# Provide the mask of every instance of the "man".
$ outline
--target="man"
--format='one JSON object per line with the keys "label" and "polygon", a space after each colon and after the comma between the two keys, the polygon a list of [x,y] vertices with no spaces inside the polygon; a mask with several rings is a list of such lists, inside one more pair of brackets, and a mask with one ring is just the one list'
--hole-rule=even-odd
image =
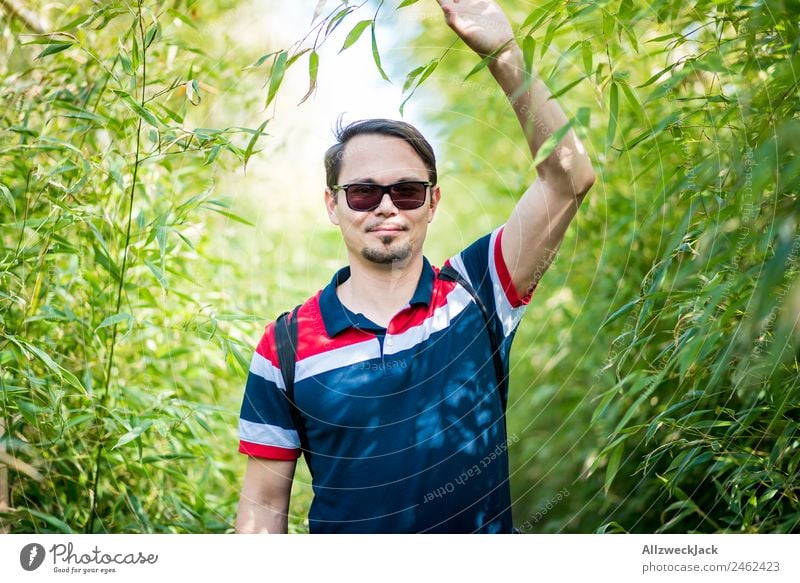
{"label": "man", "polygon": [[[273,325],[268,326],[253,358],[240,419],[240,451],[249,455],[236,526],[237,532],[286,532],[291,485],[302,437],[315,493],[309,516],[310,532],[512,532],[503,385],[495,371],[487,322],[469,288],[470,284],[488,312],[488,328],[500,340],[499,352],[507,375],[510,344],[523,310],[595,177],[587,154],[572,131],[537,168],[538,178],[520,200],[507,223],[447,261],[467,284],[441,278],[422,254],[428,224],[433,220],[441,198],[433,152],[422,136],[407,123],[369,119],[339,130],[338,143],[326,153],[327,185],[325,201],[330,220],[342,230],[350,265],[337,273],[327,287],[298,308],[294,401],[302,419],[294,421],[277,355]],[[526,90],[523,57],[506,16],[494,2],[478,0],[438,0],[448,25],[480,56],[495,55],[488,69],[510,100],[534,157],[548,137],[568,121],[542,81],[535,78]]]}

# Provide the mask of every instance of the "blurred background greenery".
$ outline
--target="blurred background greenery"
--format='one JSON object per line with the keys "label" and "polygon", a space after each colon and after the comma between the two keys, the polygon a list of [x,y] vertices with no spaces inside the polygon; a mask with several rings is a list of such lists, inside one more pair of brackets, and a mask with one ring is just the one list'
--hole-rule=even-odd
{"label": "blurred background greenery", "polygon": [[[249,358],[267,322],[323,286],[346,258],[338,233],[324,215],[322,156],[338,112],[350,119],[403,115],[431,138],[439,159],[443,205],[429,236],[426,254],[436,265],[504,221],[536,174],[512,111],[485,68],[465,78],[480,60],[453,37],[434,2],[275,1],[51,2],[0,2],[0,528],[13,532],[231,532],[245,462],[237,449],[236,422]],[[546,81],[589,149],[598,177],[549,272],[535,293],[515,340],[509,410],[515,524],[524,532],[797,532],[800,528],[800,440],[798,175],[800,132],[798,2],[767,1],[749,6],[723,0],[653,4],[631,0],[563,2],[501,1],[533,66]],[[307,470],[300,466],[293,492],[290,532],[305,532],[311,492]]]}

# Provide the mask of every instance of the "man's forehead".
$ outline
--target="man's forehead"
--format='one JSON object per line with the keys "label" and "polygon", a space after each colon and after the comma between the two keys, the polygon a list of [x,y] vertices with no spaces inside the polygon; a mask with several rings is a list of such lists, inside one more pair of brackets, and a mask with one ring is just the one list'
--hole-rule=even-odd
{"label": "man's forehead", "polygon": [[370,174],[374,172],[381,172],[406,173],[408,178],[418,178],[417,174],[422,171],[422,176],[426,176],[427,170],[422,159],[408,142],[398,137],[371,134],[367,134],[354,137],[345,144],[342,154],[342,162],[341,173],[352,175]]}
{"label": "man's forehead", "polygon": [[385,150],[396,150],[399,152],[408,152],[418,157],[417,153],[408,141],[396,136],[370,133],[354,136],[346,142],[343,149],[345,156],[368,155],[373,154],[376,149]]}

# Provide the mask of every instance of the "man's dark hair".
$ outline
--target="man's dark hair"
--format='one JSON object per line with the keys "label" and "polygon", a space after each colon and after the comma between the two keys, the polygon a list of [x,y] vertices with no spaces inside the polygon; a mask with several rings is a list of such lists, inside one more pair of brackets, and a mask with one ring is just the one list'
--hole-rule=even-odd
{"label": "man's dark hair", "polygon": [[358,135],[373,134],[396,137],[404,140],[410,145],[420,157],[428,171],[429,181],[435,185],[437,181],[437,176],[435,156],[431,145],[416,128],[405,122],[387,119],[367,119],[354,122],[342,127],[340,118],[337,122],[335,133],[337,143],[329,148],[325,155],[326,181],[329,188],[337,184],[347,141]]}

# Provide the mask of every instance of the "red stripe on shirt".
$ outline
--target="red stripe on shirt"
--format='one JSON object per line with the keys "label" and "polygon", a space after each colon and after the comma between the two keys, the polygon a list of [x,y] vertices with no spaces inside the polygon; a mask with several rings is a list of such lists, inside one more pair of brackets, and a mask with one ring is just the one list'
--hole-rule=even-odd
{"label": "red stripe on shirt", "polygon": [[327,334],[321,312],[319,301],[321,295],[321,291],[302,306],[298,314],[298,326],[300,331],[297,350],[298,361],[323,353],[366,341],[375,338],[375,334],[362,330],[351,328],[343,331],[331,339]]}
{"label": "red stripe on shirt", "polygon": [[507,298],[512,307],[516,308],[529,303],[533,292],[537,286],[534,285],[528,294],[523,297],[520,296],[514,285],[504,258],[502,252],[501,241],[504,230],[504,226],[499,231],[495,241],[494,256],[495,265],[498,276]]}
{"label": "red stripe on shirt", "polygon": [[279,363],[274,346],[274,333],[273,331],[275,322],[270,322],[265,328],[265,330],[256,348],[256,352],[270,362],[274,367],[279,368]]}
{"label": "red stripe on shirt", "polygon": [[240,440],[239,447],[239,452],[245,454],[255,457],[278,460],[294,460],[300,457],[301,453],[301,449],[291,449],[248,442]]}
{"label": "red stripe on shirt", "polygon": [[432,318],[435,310],[448,304],[448,295],[455,289],[456,283],[451,281],[438,279],[438,269],[434,268],[435,275],[434,286],[431,303],[429,306],[419,305],[411,306],[399,314],[391,321],[387,331],[390,334],[400,334],[414,327],[422,325],[426,320]]}
{"label": "red stripe on shirt", "polygon": [[[296,352],[298,361],[312,356],[372,339],[376,336],[369,332],[353,329],[345,330],[332,339],[327,336],[319,305],[319,298],[322,292],[318,293],[303,304],[298,311],[298,325],[299,333],[298,344]],[[275,342],[274,331],[275,321],[268,324],[256,349],[258,353],[273,364],[276,368],[280,368]]]}

